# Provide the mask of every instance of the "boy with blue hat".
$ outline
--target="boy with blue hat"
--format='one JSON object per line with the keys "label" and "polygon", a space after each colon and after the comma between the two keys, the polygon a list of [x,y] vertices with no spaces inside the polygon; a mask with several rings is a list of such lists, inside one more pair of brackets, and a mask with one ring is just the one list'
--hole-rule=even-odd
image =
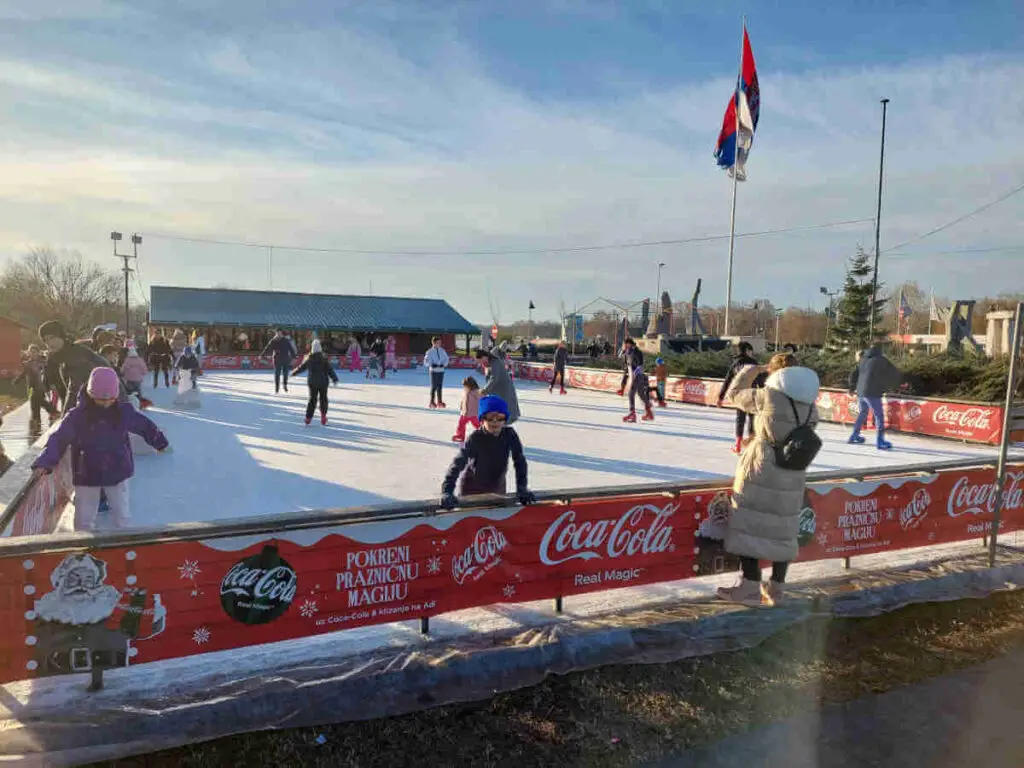
{"label": "boy with blue hat", "polygon": [[508,464],[510,457],[515,469],[517,499],[521,505],[535,502],[535,496],[527,488],[527,464],[519,436],[512,427],[506,426],[509,410],[507,403],[500,396],[491,395],[480,398],[478,409],[480,428],[473,432],[449,468],[443,482],[440,506],[446,510],[457,506],[456,487],[459,496],[481,494],[505,494]]}

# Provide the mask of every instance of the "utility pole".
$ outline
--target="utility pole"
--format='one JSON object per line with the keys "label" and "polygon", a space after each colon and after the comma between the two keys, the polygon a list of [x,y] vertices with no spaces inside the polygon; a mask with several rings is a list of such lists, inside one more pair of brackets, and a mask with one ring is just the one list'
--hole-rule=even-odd
{"label": "utility pole", "polygon": [[[661,298],[661,272],[664,266],[667,265],[663,262],[659,262],[657,265],[657,290],[655,298],[655,302],[660,302]],[[660,308],[660,303],[658,305]]]}
{"label": "utility pole", "polygon": [[136,233],[132,233],[131,240],[133,248],[133,254],[119,254],[117,251],[117,244],[122,238],[122,233],[114,231],[110,233],[110,238],[113,244],[113,252],[115,257],[123,259],[124,289],[125,313],[125,329],[126,339],[131,334],[130,311],[129,284],[129,277],[133,270],[129,266],[129,259],[138,259],[137,251],[138,245],[142,243],[142,236]]}
{"label": "utility pole", "polygon": [[871,305],[869,309],[869,343],[874,343],[874,328],[875,304],[877,300],[878,274],[880,250],[880,220],[882,200],[886,122],[888,98],[882,98],[881,102],[882,106],[882,123],[877,206],[876,221],[874,267],[872,284]]}
{"label": "utility pole", "polygon": [[530,299],[528,310],[528,341],[533,341],[533,312],[536,308],[533,301]]}

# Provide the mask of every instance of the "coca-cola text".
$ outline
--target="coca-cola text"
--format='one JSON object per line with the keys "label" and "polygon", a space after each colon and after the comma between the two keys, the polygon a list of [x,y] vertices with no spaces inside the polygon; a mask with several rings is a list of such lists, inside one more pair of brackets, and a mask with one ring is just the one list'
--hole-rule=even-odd
{"label": "coca-cola text", "polygon": [[549,526],[540,543],[539,554],[541,562],[549,566],[575,559],[589,560],[605,556],[615,558],[626,555],[661,553],[669,551],[672,545],[672,527],[665,524],[678,508],[678,504],[670,504],[662,508],[649,504],[640,504],[627,510],[617,519],[576,522],[576,511],[567,510]]}

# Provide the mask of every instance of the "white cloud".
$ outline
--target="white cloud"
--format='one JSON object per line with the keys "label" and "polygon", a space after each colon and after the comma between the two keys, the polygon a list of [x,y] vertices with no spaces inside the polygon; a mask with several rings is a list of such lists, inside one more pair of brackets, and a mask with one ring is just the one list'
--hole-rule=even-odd
{"label": "white cloud", "polygon": [[[10,256],[32,242],[77,247],[97,258],[107,258],[110,228],[262,242],[379,250],[484,250],[667,239],[720,233],[728,229],[730,185],[710,155],[731,85],[728,78],[623,93],[589,102],[540,100],[495,80],[465,43],[442,26],[428,27],[417,47],[347,26],[320,30],[290,27],[233,37],[198,33],[153,71],[118,70],[88,62],[74,69],[45,60],[10,59],[0,67],[0,134],[10,137],[0,150],[0,251]],[[763,116],[750,165],[751,180],[739,190],[738,231],[762,230],[874,215],[880,95],[891,97],[882,248],[908,238],[989,199],[1024,174],[1015,118],[1024,112],[1024,96],[1011,86],[1024,76],[1024,59],[979,56],[807,74],[762,71]],[[371,278],[377,292],[444,294],[472,317],[487,319],[487,286],[511,308],[532,298],[553,312],[559,298],[583,302],[598,294],[651,293],[658,259],[668,262],[663,281],[678,295],[688,295],[697,276],[705,278],[705,298],[716,302],[724,292],[725,243],[540,256],[394,257],[275,252],[275,286],[309,290],[362,290]],[[822,282],[839,282],[843,258],[857,244],[874,245],[871,224],[737,242],[736,298],[770,295],[803,305]],[[149,237],[144,246],[143,277],[151,282],[265,285],[266,254],[259,250],[173,243]],[[920,246],[934,248],[1021,243],[1020,197]],[[1020,269],[993,286],[989,274],[935,272],[936,291],[992,292],[1024,281]],[[885,262],[883,277],[890,282],[918,275],[922,260],[902,255]],[[48,110],[60,110],[63,122],[53,127],[39,121]],[[995,254],[988,262],[1012,266],[1012,255]]]}

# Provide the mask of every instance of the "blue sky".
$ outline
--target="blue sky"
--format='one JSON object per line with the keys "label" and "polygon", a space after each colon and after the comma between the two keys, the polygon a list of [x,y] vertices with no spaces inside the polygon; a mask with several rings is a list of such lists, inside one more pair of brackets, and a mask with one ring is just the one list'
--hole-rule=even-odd
{"label": "blue sky", "polygon": [[[738,65],[740,14],[746,12],[762,88],[761,122],[738,205],[737,231],[757,231],[873,217],[875,205],[880,97],[890,97],[882,250],[968,211],[1024,180],[1024,147],[1019,137],[1024,111],[1024,11],[1019,2],[697,3],[660,1],[540,0],[533,2],[116,2],[112,0],[0,1],[0,260],[14,258],[33,245],[73,249],[109,264],[109,230],[144,232],[139,275],[143,284],[268,287],[267,250],[162,240],[157,233],[224,240],[385,251],[493,251],[698,237],[728,232],[730,182],[714,165],[712,149]],[[532,298],[543,318],[596,297],[635,298],[655,292],[656,262],[664,261],[663,285],[683,299],[702,276],[708,303],[724,301],[726,243],[713,243],[566,254],[469,256],[365,255],[273,250],[273,287],[297,290],[442,296],[475,321],[519,319]],[[1024,289],[1024,199],[1024,193],[951,230],[882,258],[883,281],[914,279],[941,294],[968,296]],[[873,243],[872,223],[737,241],[734,299],[819,306],[818,285],[839,285],[846,256]],[[1006,248],[958,256],[951,252],[966,248]]]}

